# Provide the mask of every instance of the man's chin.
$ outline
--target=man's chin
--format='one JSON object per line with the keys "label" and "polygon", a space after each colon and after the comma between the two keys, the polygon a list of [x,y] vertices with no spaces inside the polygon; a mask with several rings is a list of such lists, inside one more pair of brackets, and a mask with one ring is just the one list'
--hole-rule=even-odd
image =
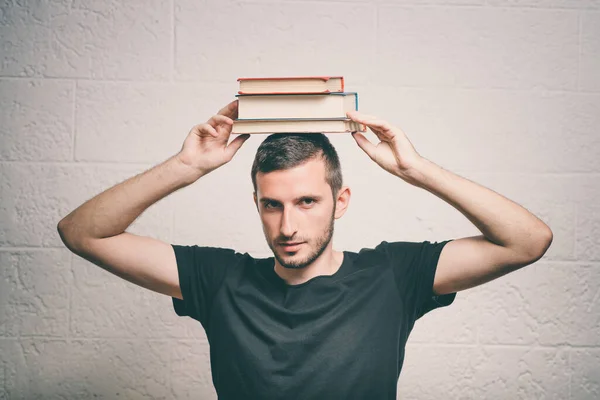
{"label": "man's chin", "polygon": [[283,255],[280,253],[277,258],[282,267],[289,269],[301,269],[306,267],[307,265],[306,263],[297,253],[293,255],[285,254]]}

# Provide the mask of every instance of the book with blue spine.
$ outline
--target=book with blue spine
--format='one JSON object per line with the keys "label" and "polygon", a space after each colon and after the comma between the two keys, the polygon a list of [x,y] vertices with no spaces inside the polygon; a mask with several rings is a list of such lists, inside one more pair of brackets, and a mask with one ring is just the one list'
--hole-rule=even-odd
{"label": "book with blue spine", "polygon": [[334,93],[314,94],[315,93],[300,94],[239,94],[235,96],[238,98],[238,119],[242,120],[259,119],[281,118],[308,119],[325,119],[346,118],[346,112],[358,110],[358,92],[338,92]]}

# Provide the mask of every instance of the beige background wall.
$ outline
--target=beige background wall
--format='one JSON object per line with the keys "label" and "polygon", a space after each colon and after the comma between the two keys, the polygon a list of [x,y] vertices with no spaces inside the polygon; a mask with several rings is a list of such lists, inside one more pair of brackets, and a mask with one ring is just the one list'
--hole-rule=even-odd
{"label": "beige background wall", "polygon": [[[432,312],[418,323],[409,341],[405,366],[399,381],[400,399],[600,399],[600,67],[600,1],[596,0],[267,1],[165,0],[133,1],[0,1],[0,399],[120,398],[143,399],[214,399],[205,334],[197,322],[174,315],[169,298],[132,285],[69,253],[55,231],[58,220],[91,196],[176,154],[192,125],[203,122],[235,96],[238,76],[344,75],[348,90],[359,91],[361,111],[379,116],[402,128],[422,155],[445,168],[502,193],[541,217],[554,230],[554,243],[542,260],[499,280],[459,294],[453,306]],[[349,212],[336,225],[335,245],[339,249],[357,250],[385,240],[442,240],[480,233],[463,215],[439,199],[386,173],[367,158],[348,135],[330,136],[341,156],[346,183],[354,190]],[[172,243],[231,247],[259,256],[270,255],[251,198],[250,168],[255,149],[265,136],[252,137],[230,164],[149,208],[130,229]]]}

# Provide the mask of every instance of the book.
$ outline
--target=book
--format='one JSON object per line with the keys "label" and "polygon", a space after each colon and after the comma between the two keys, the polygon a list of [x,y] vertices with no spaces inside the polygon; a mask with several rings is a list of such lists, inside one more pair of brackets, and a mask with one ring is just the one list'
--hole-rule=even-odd
{"label": "book", "polygon": [[323,93],[344,92],[344,78],[341,76],[305,76],[303,77],[276,77],[254,78],[238,78],[239,86],[238,94],[253,94],[270,93],[274,94],[291,93]]}
{"label": "book", "polygon": [[314,119],[337,118],[347,118],[346,112],[358,110],[358,93],[354,92],[340,92],[342,93],[318,94],[293,94],[295,95],[281,94],[243,95],[235,95],[238,99],[238,119],[246,119],[295,118],[310,118]]}
{"label": "book", "polygon": [[319,119],[291,118],[289,119],[252,119],[248,120],[240,119],[235,119],[232,129],[232,134],[237,134],[278,133],[313,133],[317,132],[324,133],[365,132],[367,127],[348,118],[326,119]]}

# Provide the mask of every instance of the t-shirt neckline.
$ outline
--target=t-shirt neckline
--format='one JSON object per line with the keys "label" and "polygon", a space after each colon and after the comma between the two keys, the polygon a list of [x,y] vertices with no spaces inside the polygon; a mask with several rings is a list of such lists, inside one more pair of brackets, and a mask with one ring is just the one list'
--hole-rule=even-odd
{"label": "t-shirt neckline", "polygon": [[331,275],[319,275],[312,278],[305,282],[294,285],[289,284],[277,274],[274,268],[275,264],[275,258],[271,257],[267,259],[266,266],[268,277],[275,283],[290,289],[298,289],[319,281],[325,280],[326,281],[336,281],[347,274],[348,266],[350,259],[349,255],[347,251],[342,251],[343,255],[343,259],[341,265],[335,273]]}

